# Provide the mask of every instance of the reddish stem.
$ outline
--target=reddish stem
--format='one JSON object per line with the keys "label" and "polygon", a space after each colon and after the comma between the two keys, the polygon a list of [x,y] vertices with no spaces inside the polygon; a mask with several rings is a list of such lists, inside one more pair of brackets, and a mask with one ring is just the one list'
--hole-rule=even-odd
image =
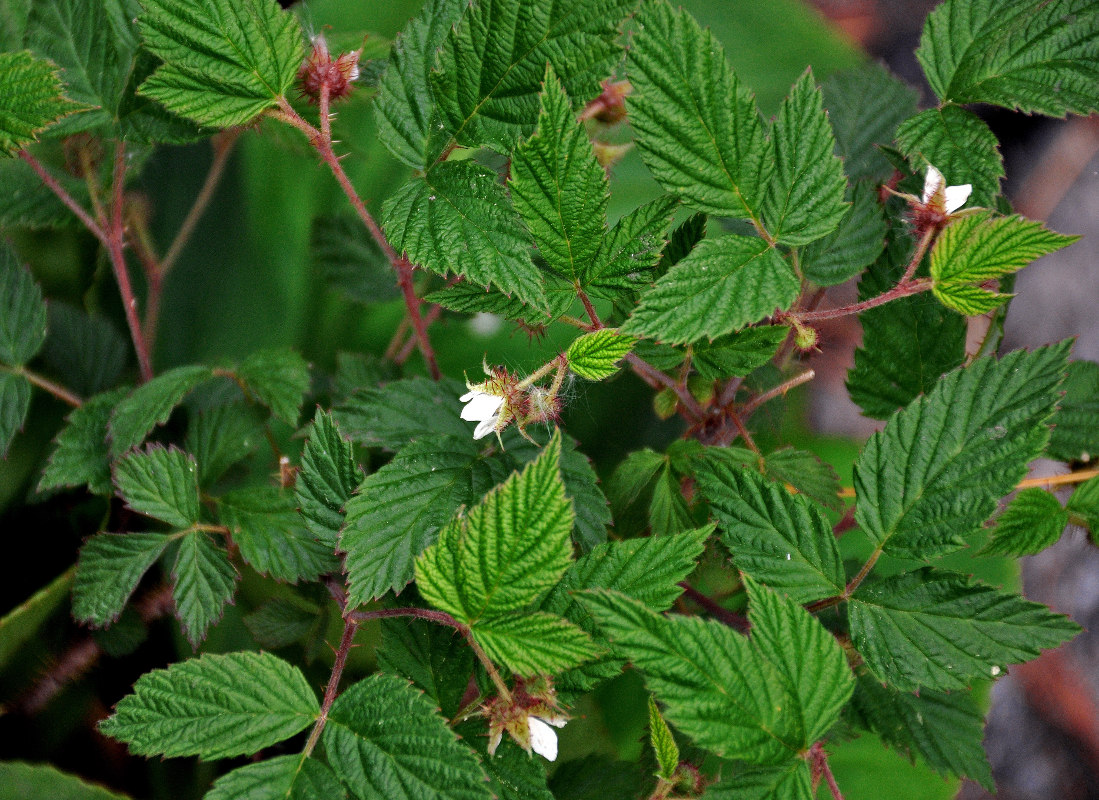
{"label": "reddish stem", "polygon": [[837,308],[817,311],[795,312],[786,312],[776,315],[776,321],[781,323],[787,320],[796,320],[801,323],[821,321],[859,313],[880,306],[897,299],[932,289],[932,283],[930,279],[922,278],[900,283],[881,295],[860,302]]}
{"label": "reddish stem", "polygon": [[748,633],[750,626],[746,617],[725,608],[711,598],[684,582],[678,584],[682,589],[685,596],[707,611],[716,619],[741,633]]}
{"label": "reddish stem", "polygon": [[77,408],[83,404],[83,400],[71,391],[35,372],[22,367],[11,368],[0,363],[0,371],[23,376],[32,384],[71,406]]}
{"label": "reddish stem", "polygon": [[303,751],[303,755],[307,757],[312,753],[326,724],[331,707],[337,696],[339,685],[352,645],[353,640],[358,624],[354,619],[346,619],[343,633],[326,689],[319,715]]}
{"label": "reddish stem", "polygon": [[86,228],[105,246],[109,246],[107,236],[102,228],[88,213],[34,157],[25,150],[21,150],[18,156],[28,163],[42,181],[75,215]]}
{"label": "reddish stem", "polygon": [[633,352],[625,355],[625,359],[637,373],[651,385],[658,384],[665,386],[673,391],[686,411],[697,421],[701,421],[706,415],[706,413],[687,389],[669,376],[653,367]]}
{"label": "reddish stem", "polygon": [[576,288],[576,292],[584,307],[592,323],[592,330],[597,330],[603,327],[603,326],[592,303],[582,288],[581,289],[578,282]]}

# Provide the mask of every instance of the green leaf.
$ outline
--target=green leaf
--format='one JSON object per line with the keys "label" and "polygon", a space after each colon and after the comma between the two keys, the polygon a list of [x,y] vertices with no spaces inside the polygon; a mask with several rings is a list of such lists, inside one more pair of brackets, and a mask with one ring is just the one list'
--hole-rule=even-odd
{"label": "green leaf", "polygon": [[341,780],[358,797],[384,797],[393,800],[488,800],[491,796],[480,763],[471,750],[461,743],[423,694],[395,676],[377,673],[348,688],[333,704],[322,736],[329,763]]}
{"label": "green leaf", "polygon": [[441,163],[425,175],[408,182],[386,201],[382,209],[384,231],[395,249],[406,254],[412,262],[440,275],[459,274],[485,287],[492,286],[529,304],[544,308],[546,303],[539,272],[531,260],[529,237],[504,188],[498,183],[494,172],[471,161]]}
{"label": "green leaf", "polygon": [[893,75],[882,64],[871,62],[829,76],[820,87],[835,136],[837,154],[843,158],[845,172],[852,182],[866,178],[884,179],[892,173],[893,167],[880,151],[878,145],[892,145],[899,125],[916,113],[918,94],[913,88]]}
{"label": "green leaf", "polygon": [[327,620],[327,615],[323,609],[305,599],[295,595],[284,597],[276,597],[266,602],[253,612],[245,616],[243,621],[257,643],[263,648],[272,649],[285,647],[299,641],[309,650],[309,640],[323,634]]}
{"label": "green leaf", "polygon": [[934,10],[927,18],[917,55],[932,88],[941,99],[962,103],[989,103],[1020,111],[1064,117],[1068,112],[1085,115],[1099,109],[1096,81],[1099,77],[1099,9],[1086,0],[1060,0],[1056,2],[1001,0],[949,0]]}
{"label": "green leaf", "polygon": [[0,669],[5,668],[14,655],[21,652],[23,645],[40,631],[44,625],[50,621],[54,613],[69,596],[74,577],[75,568],[71,567],[18,605],[6,612],[0,619]]}
{"label": "green leaf", "polygon": [[187,365],[168,370],[135,389],[131,394],[116,405],[109,427],[112,455],[120,455],[140,444],[157,424],[163,424],[186,394],[213,376],[213,371],[208,367],[200,365]]}
{"label": "green leaf", "polygon": [[64,97],[62,83],[58,75],[58,67],[46,60],[37,58],[28,51],[16,52],[0,52],[0,72],[6,76],[6,90],[0,96],[0,155],[11,156],[37,139],[36,134],[67,115],[83,109],[81,105]]}
{"label": "green leaf", "polygon": [[457,714],[474,668],[474,655],[462,636],[452,629],[424,620],[404,618],[382,620],[382,645],[377,649],[378,666],[381,671],[404,676],[413,682],[439,708],[444,716],[452,718]]}
{"label": "green leaf", "polygon": [[437,382],[421,377],[415,377],[390,382],[379,387],[357,391],[333,409],[332,418],[343,432],[355,442],[368,446],[380,446],[395,452],[413,440],[430,434],[445,434],[461,438],[471,436],[470,424],[460,419],[461,406],[457,399],[466,391],[465,385],[446,378]]}
{"label": "green leaf", "polygon": [[1020,491],[998,518],[991,538],[982,552],[986,553],[1018,556],[1035,554],[1057,542],[1069,522],[1069,515],[1055,496],[1041,489],[1034,488]]}
{"label": "green leaf", "polygon": [[38,490],[43,491],[63,487],[86,485],[92,494],[111,496],[114,491],[107,440],[108,424],[115,405],[129,390],[124,388],[90,398],[79,408],[73,410],[66,419],[66,425],[55,438],[55,446],[38,485]]}
{"label": "green leaf", "polygon": [[510,297],[495,289],[487,289],[464,280],[436,291],[427,293],[422,299],[434,303],[456,312],[469,314],[486,313],[500,315],[506,319],[521,320],[531,326],[545,325],[567,312],[577,299],[575,288],[552,275],[547,275],[544,288],[549,309],[538,309],[525,303],[516,297]]}
{"label": "green leaf", "polygon": [[708,343],[701,342],[692,346],[692,364],[704,378],[715,380],[736,376],[743,377],[770,361],[789,333],[788,326],[765,325],[741,330]]}
{"label": "green leaf", "polygon": [[24,365],[37,354],[46,337],[47,315],[40,288],[29,273],[20,266],[13,250],[7,245],[0,242],[0,362],[12,366]]}
{"label": "green leaf", "polygon": [[723,541],[729,549],[737,568],[800,602],[807,602],[843,593],[845,585],[844,569],[832,527],[824,516],[805,499],[747,469],[722,463],[704,462],[697,472],[699,486],[719,522]]}
{"label": "green leaf", "polygon": [[629,117],[643,161],[663,188],[681,198],[688,207],[720,216],[757,219],[775,163],[754,98],[729,69],[723,48],[710,31],[701,28],[687,11],[673,9],[663,0],[645,2],[636,17],[637,26],[627,56],[627,75],[634,89],[627,101]]}
{"label": "green leaf", "polygon": [[99,533],[87,540],[81,547],[73,590],[72,615],[77,621],[103,627],[117,619],[145,573],[161,555],[172,539],[168,534],[152,533]]}
{"label": "green leaf", "polygon": [[33,764],[9,761],[0,763],[0,797],[4,800],[25,800],[29,798],[49,798],[53,800],[129,800],[129,796],[116,793],[96,784],[90,783],[77,776],[62,772],[49,764]]}
{"label": "green leaf", "polygon": [[[995,293],[973,285],[1000,278],[1015,272],[1037,259],[1075,242],[1080,237],[1063,235],[1048,230],[1039,223],[1018,216],[994,217],[990,214],[978,214],[954,220],[938,236],[929,256],[933,292],[943,304],[965,314],[980,315],[1003,303],[1010,296]],[[965,290],[976,291],[975,299],[970,299]]]}
{"label": "green leaf", "polygon": [[221,655],[208,654],[143,674],[134,685],[134,691],[119,702],[113,715],[99,724],[101,733],[129,744],[131,752],[137,755],[194,756],[209,760],[251,754],[289,738],[314,722],[320,706],[304,675],[297,668],[269,653],[240,652]]}
{"label": "green leaf", "polygon": [[870,439],[855,465],[854,484],[858,501],[855,519],[876,547],[894,555],[924,559],[957,549],[993,513],[997,502],[1025,476],[1027,464],[1041,453],[1048,438],[1048,422],[1058,398],[1058,388],[1065,371],[1069,342],[1029,352],[1015,351],[998,360],[982,358],[943,377],[931,392],[913,402]]}
{"label": "green leaf", "polygon": [[[919,294],[897,300],[858,315],[863,328],[862,346],[855,351],[855,366],[848,376],[847,387],[852,400],[863,409],[865,416],[884,420],[920,395],[929,392],[942,374],[962,364],[965,358],[966,324],[964,317],[947,308],[927,294]],[[863,300],[881,294],[895,285],[903,273],[912,245],[908,237],[893,239],[882,259],[864,274],[859,284],[859,299]]]}
{"label": "green leaf", "polygon": [[460,17],[465,4],[454,0],[432,0],[424,5],[419,15],[408,24],[395,40],[386,70],[380,81],[374,107],[374,118],[380,140],[396,158],[415,169],[426,170],[446,144],[429,83],[429,73],[435,63],[437,52]]}
{"label": "green leaf", "polygon": [[474,638],[492,660],[505,665],[515,674],[525,676],[554,674],[575,666],[594,657],[598,650],[587,633],[579,627],[553,614],[535,613],[476,621],[471,627]]}
{"label": "green leaf", "polygon": [[428,436],[401,449],[391,462],[367,477],[346,506],[347,519],[340,536],[340,549],[346,553],[345,566],[348,578],[348,606],[352,608],[393,590],[399,592],[412,580],[414,563],[424,549],[435,542],[440,528],[445,525],[460,507],[473,505],[491,488],[505,477],[497,461],[485,459],[468,434],[460,438],[449,436]]}
{"label": "green leaf", "polygon": [[0,458],[5,457],[8,449],[16,434],[23,428],[30,404],[31,394],[31,385],[24,376],[0,370]]}
{"label": "green leaf", "polygon": [[783,675],[745,638],[719,622],[692,617],[660,616],[636,601],[605,591],[584,593],[583,603],[621,653],[645,674],[647,688],[663,702],[667,719],[698,745],[722,757],[748,760],[760,764],[781,764],[793,758],[802,747],[797,737],[798,711],[795,698],[788,692]]}
{"label": "green leaf", "polygon": [[179,528],[187,527],[198,522],[200,513],[197,466],[192,456],[174,447],[167,449],[158,445],[150,445],[143,451],[134,451],[116,461],[114,472],[114,480],[120,494],[131,509]]}
{"label": "green leaf", "polygon": [[623,291],[634,291],[644,288],[656,276],[666,242],[668,229],[678,204],[676,197],[664,196],[636,208],[621,217],[602,239],[593,261],[585,266],[581,282],[598,293],[616,297]]}
{"label": "green leaf", "polygon": [[843,650],[836,638],[813,617],[791,598],[784,597],[747,577],[744,582],[749,602],[749,617],[752,644],[776,669],[795,703],[792,713],[798,716],[792,727],[806,748],[818,740],[836,723],[854,688],[855,682]]}
{"label": "green leaf", "polygon": [[234,371],[238,379],[244,383],[247,391],[261,403],[269,408],[274,416],[296,427],[298,422],[304,397],[309,388],[310,381],[308,364],[297,352],[286,349],[268,349],[257,351],[248,356]]}
{"label": "green leaf", "polygon": [[679,476],[667,465],[662,471],[653,487],[653,493],[649,508],[649,521],[653,536],[674,535],[696,527],[696,521],[683,495],[683,491]]}
{"label": "green leaf", "polygon": [[713,339],[745,327],[776,311],[788,309],[798,297],[800,284],[793,270],[776,249],[770,246],[762,239],[736,235],[726,235],[719,238],[704,240],[642,296],[640,304],[622,327],[622,332],[654,338],[666,343],[685,344],[707,337]]}
{"label": "green leaf", "polygon": [[428,602],[467,623],[520,610],[535,601],[558,581],[572,560],[571,534],[574,516],[560,477],[559,464],[561,445],[559,432],[555,434],[540,456],[522,471],[488,493],[482,502],[441,530],[438,541],[419,556],[414,567],[418,590]]}
{"label": "green leaf", "polygon": [[826,508],[841,512],[843,503],[839,496],[841,489],[839,478],[832,466],[813,453],[785,447],[766,455],[764,466],[766,477],[783,484],[790,484],[802,495],[811,499]]}
{"label": "green leaf", "polygon": [[749,766],[721,779],[706,790],[702,800],[811,800],[814,796],[809,763],[803,759],[795,759],[789,763],[778,767],[763,767]]}
{"label": "green leaf", "polygon": [[659,769],[657,776],[667,780],[672,780],[679,766],[680,752],[671,731],[660,712],[654,698],[650,695],[648,702],[649,734],[651,743]]}
{"label": "green leaf", "polygon": [[333,215],[314,218],[309,248],[314,269],[324,278],[324,282],[353,301],[364,304],[380,303],[395,299],[401,295],[392,266],[376,242],[366,229],[359,218],[350,214]]}
{"label": "green leaf", "polygon": [[340,563],[331,546],[317,540],[303,525],[297,510],[297,499],[290,493],[267,485],[231,491],[217,500],[221,522],[227,527],[244,560],[258,572],[278,580],[293,583],[316,580],[321,574],[340,571]]}
{"label": "green leaf", "polygon": [[264,439],[263,427],[256,418],[254,411],[238,403],[229,405],[215,406],[200,413],[190,422],[185,442],[187,452],[193,453],[199,468],[199,486],[210,485],[223,475],[232,465],[247,458]]}
{"label": "green leaf", "polygon": [[165,105],[170,111],[203,125],[222,128],[245,124],[276,104],[292,88],[304,57],[302,32],[294,14],[282,10],[274,0],[144,0],[144,11],[138,22],[146,47],[164,62],[140,87],[140,93]]}
{"label": "green leaf", "polygon": [[295,485],[295,490],[301,513],[309,529],[320,541],[333,550],[337,547],[340,530],[344,523],[345,513],[344,508],[362,479],[362,471],[355,460],[353,445],[343,436],[332,415],[319,409],[312,423],[309,439],[303,451],[301,469]]}
{"label": "green leaf", "polygon": [[[472,748],[481,759],[482,767],[488,774],[490,790],[498,800],[555,800],[555,796],[547,787],[547,771],[539,759],[534,758],[508,737],[503,738],[491,756],[487,754],[488,738],[485,734],[483,722],[474,717],[456,726],[455,730],[464,742]],[[612,800],[605,796],[602,800]]]}
{"label": "green leaf", "polygon": [[881,207],[877,199],[877,188],[868,182],[861,182],[855,185],[850,196],[851,204],[836,230],[801,250],[800,266],[805,277],[820,286],[828,286],[840,284],[857,275],[876,260],[884,248],[886,229]]}
{"label": "green leaf", "polygon": [[298,754],[278,756],[239,767],[217,779],[203,800],[343,800],[347,795],[335,775],[326,765],[315,759]]}
{"label": "green leaf", "polygon": [[1088,462],[1099,455],[1099,364],[1087,361],[1074,361],[1069,364],[1067,377],[1063,386],[1065,393],[1053,418],[1054,425],[1048,449],[1049,456],[1064,461]]}
{"label": "green leaf", "polygon": [[569,369],[576,374],[589,380],[598,381],[609,377],[618,371],[617,363],[629,353],[635,341],[634,337],[619,334],[616,329],[604,328],[578,337],[570,344],[566,352]]}
{"label": "green leaf", "polygon": [[882,580],[858,591],[849,601],[849,617],[852,640],[876,678],[902,691],[916,691],[923,687],[943,690],[964,689],[974,680],[996,678],[1008,663],[1019,663],[1037,657],[1042,650],[1055,647],[1074,637],[1081,629],[1074,622],[1022,597],[986,586],[969,576],[926,568]]}
{"label": "green leaf", "polygon": [[986,123],[969,110],[951,105],[939,108],[928,109],[905,121],[897,131],[896,138],[902,152],[909,158],[920,157],[940,170],[948,185],[971,184],[973,189],[967,205],[993,207],[1000,192],[1000,182],[1005,175],[996,137]]}
{"label": "green leaf", "polygon": [[452,30],[439,54],[437,70],[431,75],[431,85],[447,130],[460,145],[474,146],[487,145],[503,153],[533,129],[538,116],[540,87],[548,62],[560,78],[568,95],[581,103],[599,94],[599,81],[612,73],[621,53],[617,45],[618,23],[633,9],[629,0],[580,0],[562,5],[547,5],[539,0],[484,0],[465,7],[460,23]]}
{"label": "green leaf", "polygon": [[923,690],[918,695],[900,692],[882,685],[871,676],[859,676],[852,704],[865,726],[879,735],[884,743],[914,759],[918,753],[938,774],[970,778],[991,791],[994,785],[988,761],[982,743],[984,716],[969,693],[955,691],[948,693]]}
{"label": "green leaf", "polygon": [[589,269],[600,247],[604,232],[608,199],[607,175],[597,160],[586,130],[573,113],[569,100],[552,66],[547,66],[537,129],[532,136],[521,143],[513,152],[508,187],[516,210],[523,219],[540,253],[550,270],[571,281],[579,281]]}
{"label": "green leaf", "polygon": [[764,224],[777,241],[792,246],[805,245],[834,231],[849,209],[844,199],[846,184],[842,161],[832,153],[837,143],[823,107],[822,95],[814,80],[811,69],[807,69],[791,89],[771,127],[770,138],[774,150],[775,170],[764,199],[763,212]]}
{"label": "green leaf", "polygon": [[48,331],[42,354],[54,373],[64,376],[66,386],[79,395],[87,397],[117,387],[130,359],[130,344],[106,317],[88,314],[65,303],[51,301],[48,306]]}
{"label": "green leaf", "polygon": [[231,602],[239,576],[225,550],[214,543],[206,533],[194,530],[181,539],[172,569],[173,597],[184,634],[193,647],[198,648],[209,626],[220,619],[226,603]]}
{"label": "green leaf", "polygon": [[652,787],[652,781],[639,769],[636,763],[613,760],[605,755],[591,754],[582,758],[566,761],[556,768],[549,782],[553,797],[559,800],[635,800],[648,794]]}
{"label": "green leaf", "polygon": [[1086,527],[1093,536],[1099,535],[1099,479],[1093,478],[1078,486],[1070,497],[1067,506],[1068,512]]}

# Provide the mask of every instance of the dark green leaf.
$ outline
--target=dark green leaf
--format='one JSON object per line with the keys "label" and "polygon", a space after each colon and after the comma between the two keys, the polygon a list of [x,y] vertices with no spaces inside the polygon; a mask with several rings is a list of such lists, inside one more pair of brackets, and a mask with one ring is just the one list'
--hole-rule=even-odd
{"label": "dark green leaf", "polygon": [[462,636],[452,629],[425,620],[395,618],[382,621],[382,645],[377,649],[378,665],[382,671],[404,676],[425,692],[428,698],[441,709],[443,715],[450,718],[456,715],[474,669],[474,655]]}
{"label": "dark green leaf", "polygon": [[456,727],[456,731],[465,743],[476,751],[489,778],[489,786],[497,800],[554,800],[555,795],[548,791],[546,769],[540,760],[532,757],[508,737],[504,737],[493,755],[487,755],[488,738],[484,734],[484,723],[474,718]]}
{"label": "dark green leaf", "polygon": [[356,392],[333,409],[332,417],[344,433],[354,441],[367,446],[381,446],[393,451],[398,450],[413,440],[430,434],[446,434],[461,438],[471,436],[472,431],[468,423],[460,419],[461,406],[457,399],[467,390],[464,385],[447,378],[437,382],[421,377],[413,377]]}
{"label": "dark green leaf", "polygon": [[201,365],[187,365],[168,370],[140,386],[116,405],[109,427],[112,455],[120,455],[140,444],[157,424],[163,424],[186,394],[213,376],[213,370]]}
{"label": "dark green leaf", "polygon": [[993,535],[982,552],[1018,556],[1035,554],[1057,542],[1069,522],[1069,515],[1054,495],[1041,489],[1034,488],[1020,491],[1007,508],[997,519]]}
{"label": "dark green leaf", "polygon": [[209,760],[251,754],[289,738],[311,724],[319,713],[318,701],[303,674],[295,667],[269,653],[240,652],[223,655],[204,655],[144,674],[134,685],[134,692],[120,700],[113,715],[99,724],[101,733],[127,743],[134,755],[195,756]]}
{"label": "dark green leaf", "polygon": [[120,494],[130,508],[139,513],[155,518],[175,527],[183,528],[198,522],[200,513],[197,466],[192,456],[174,447],[167,449],[158,445],[150,445],[143,451],[134,451],[122,457],[114,465],[114,480]]}
{"label": "dark green leaf", "polygon": [[837,511],[843,510],[843,503],[839,496],[841,489],[839,478],[832,466],[822,460],[815,453],[785,447],[766,455],[764,466],[766,477],[783,484],[789,484],[801,494],[827,508]]}
{"label": "dark green leaf", "polygon": [[188,452],[193,453],[199,468],[199,481],[202,486],[212,484],[232,465],[248,457],[264,439],[263,427],[256,418],[254,411],[240,404],[233,404],[214,407],[200,413],[192,420],[187,432],[185,445]]}
{"label": "dark green leaf", "polygon": [[352,443],[344,438],[332,415],[319,409],[312,423],[309,439],[303,451],[301,471],[294,486],[301,513],[312,533],[333,551],[337,546],[339,534],[345,518],[345,506],[362,479],[362,471],[355,460]]}
{"label": "dark green leaf", "polygon": [[470,314],[485,313],[500,315],[506,319],[521,320],[531,326],[545,325],[566,313],[577,300],[575,288],[556,277],[547,274],[545,288],[548,310],[544,310],[528,305],[516,297],[511,297],[496,289],[482,287],[464,280],[440,290],[426,294],[423,299],[457,312]]}
{"label": "dark green leaf", "polygon": [[765,325],[745,329],[709,342],[699,342],[692,347],[692,364],[704,378],[715,380],[736,376],[742,377],[769,362],[788,335],[789,327]]}
{"label": "dark green leaf", "polygon": [[5,613],[0,619],[0,669],[5,668],[14,656],[21,653],[24,644],[38,633],[51,619],[61,604],[68,599],[74,578],[75,568],[71,567],[63,573],[15,607]]}
{"label": "dark green leaf", "polygon": [[996,137],[986,123],[969,110],[951,105],[940,108],[928,109],[905,121],[897,131],[897,141],[903,153],[910,158],[918,156],[938,169],[944,176],[948,185],[972,184],[973,190],[967,205],[993,207],[1000,192],[1000,182],[1005,175]]}
{"label": "dark green leaf", "polygon": [[103,626],[117,619],[144,574],[161,555],[171,540],[169,534],[151,533],[100,533],[88,539],[81,547],[73,590],[73,618],[80,622]]}
{"label": "dark green leaf", "polygon": [[63,90],[57,67],[49,61],[37,58],[28,51],[0,53],[0,74],[5,75],[6,89],[0,96],[0,155],[11,156],[37,139],[36,134],[59,119],[83,108],[80,104],[75,103],[63,96]]}
{"label": "dark green leaf", "polygon": [[31,385],[24,376],[0,370],[0,458],[5,457],[9,447],[15,436],[23,428],[30,404],[31,394]]}
{"label": "dark green leaf", "polygon": [[1060,407],[1053,417],[1053,425],[1048,452],[1050,456],[1059,460],[1088,462],[1099,456],[1099,364],[1087,361],[1074,361],[1069,364],[1067,377],[1063,386],[1065,393],[1060,402]]}
{"label": "dark green leaf", "polygon": [[652,782],[635,764],[622,761],[613,761],[605,755],[587,755],[583,759],[567,761],[557,767],[549,783],[554,798],[558,800],[635,800],[648,792]]}
{"label": "dark green leaf", "polygon": [[130,344],[105,317],[87,314],[69,305],[51,301],[48,307],[48,332],[43,351],[43,356],[54,372],[64,377],[67,386],[80,396],[91,396],[117,386],[129,360]]}
{"label": "dark green leaf", "polygon": [[790,763],[777,767],[761,767],[749,766],[723,778],[708,788],[702,800],[812,800],[814,794],[812,790],[812,777],[808,762],[802,759],[794,759]]}
{"label": "dark green leaf", "polygon": [[617,363],[629,353],[635,341],[633,337],[619,334],[614,328],[604,328],[578,337],[570,344],[566,352],[569,370],[582,377],[595,382],[609,377],[618,371]]}
{"label": "dark green leaf", "polygon": [[285,598],[278,597],[268,601],[253,612],[244,617],[244,622],[253,637],[261,647],[271,649],[284,647],[316,635],[326,620],[326,615],[320,607],[304,599],[293,595]]}
{"label": "dark green leaf", "polygon": [[93,494],[109,496],[114,492],[107,441],[108,424],[115,405],[129,390],[124,388],[90,398],[80,407],[69,414],[66,425],[55,439],[55,446],[38,486],[39,492],[66,486],[72,487],[86,485]]}
{"label": "dark green leaf", "polygon": [[[78,776],[65,773],[48,764],[37,764],[9,761],[0,763],[0,797],[4,800],[26,800],[30,798],[48,798],[52,800],[129,800],[129,796],[116,793],[96,784],[88,782]],[[4,6],[0,4],[0,15],[2,15]]]}
{"label": "dark green leaf", "polygon": [[884,247],[886,231],[886,226],[877,197],[877,189],[868,182],[861,182],[855,185],[850,196],[851,204],[836,230],[801,250],[800,265],[804,276],[820,286],[830,286],[842,283],[855,276],[877,259]]}
{"label": "dark green leaf", "polygon": [[300,754],[278,756],[240,767],[220,777],[205,796],[203,800],[343,800],[347,795],[333,772],[320,761]]}
{"label": "dark green leaf", "polygon": [[195,649],[205,637],[206,630],[221,617],[225,604],[231,602],[239,576],[225,550],[214,543],[206,533],[193,530],[180,540],[176,559],[172,569],[173,597],[184,634]]}
{"label": "dark green leaf", "polygon": [[1093,537],[1099,536],[1099,478],[1092,478],[1077,487],[1069,499],[1067,506],[1067,510],[1087,527]]}
{"label": "dark green leaf", "polygon": [[593,261],[588,265],[582,281],[596,292],[616,297],[623,291],[631,291],[643,288],[656,276],[661,259],[661,253],[667,240],[667,231],[679,202],[672,196],[664,196],[641,206],[625,214],[603,238]]}
{"label": "dark green leaf", "polygon": [[321,216],[314,220],[310,242],[310,252],[315,270],[322,275],[326,283],[352,300],[365,304],[384,302],[397,298],[400,294],[393,268],[378,245],[357,217],[350,215]]}
{"label": "dark green leaf", "polygon": [[696,527],[697,523],[684,497],[680,479],[670,467],[665,467],[653,487],[653,492],[649,508],[649,523],[654,536],[665,536],[677,534]]}
{"label": "dark green leaf", "polygon": [[270,409],[273,415],[293,426],[297,426],[305,393],[308,391],[310,382],[308,365],[299,354],[291,350],[268,349],[254,352],[241,362],[235,371],[236,376],[243,382],[248,392]]}
{"label": "dark green leaf", "polygon": [[30,274],[18,264],[14,251],[7,245],[0,242],[0,362],[12,366],[23,366],[39,351],[46,337],[47,323],[47,313],[41,290]]}

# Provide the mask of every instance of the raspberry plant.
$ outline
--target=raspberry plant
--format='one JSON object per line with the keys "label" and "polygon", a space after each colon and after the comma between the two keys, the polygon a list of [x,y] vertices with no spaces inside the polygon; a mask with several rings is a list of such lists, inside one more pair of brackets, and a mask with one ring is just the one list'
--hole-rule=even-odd
{"label": "raspberry plant", "polygon": [[[72,406],[31,491],[41,503],[81,502],[98,509],[74,569],[4,620],[0,633],[5,658],[28,639],[71,585],[71,616],[115,643],[170,613],[186,641],[177,661],[143,675],[96,728],[138,756],[218,760],[206,798],[580,798],[593,780],[602,798],[781,798],[840,797],[829,749],[861,730],[942,773],[991,785],[973,689],[1075,636],[1078,626],[1047,608],[944,565],[942,557],[965,549],[974,562],[1041,551],[1071,522],[1095,528],[1099,485],[1082,467],[1097,449],[1099,365],[1070,361],[1070,341],[996,356],[1015,272],[1074,240],[1013,213],[1000,192],[1003,169],[994,134],[968,106],[981,103],[1056,117],[1098,110],[1099,8],[1081,0],[947,0],[928,16],[918,54],[935,103],[917,112],[914,93],[878,65],[818,79],[807,69],[768,120],[710,32],[665,0],[430,0],[391,45],[370,37],[337,47],[271,0],[33,0],[4,4],[0,133],[3,225],[15,238],[0,251],[0,450],[20,435],[36,392]],[[290,350],[261,348],[231,362],[160,365],[155,355],[165,285],[206,199],[164,247],[133,183],[156,149],[210,139],[215,153],[207,195],[239,137],[279,137],[299,149],[301,170],[325,168],[347,201],[315,224],[317,260],[367,307],[398,297],[404,309],[386,353],[345,357],[332,375]],[[857,314],[864,331],[847,387],[865,415],[885,422],[857,455],[851,492],[812,451],[757,446],[755,411],[814,378],[802,355],[820,344],[820,322]],[[628,452],[602,482],[561,419],[581,386],[616,379],[626,369],[650,386],[657,415],[680,420],[671,445]],[[118,289],[128,342],[101,316],[50,301],[21,262],[22,231],[76,224],[89,231]],[[625,668],[644,679],[650,734],[641,765],[558,756],[557,732]],[[532,335],[571,329],[572,340],[533,371],[471,362],[462,382],[441,370],[433,341],[443,324],[479,314]],[[382,144],[411,174],[380,203],[366,201],[344,167],[336,111],[371,106]],[[662,193],[613,220],[608,212],[618,157],[635,147]],[[48,766],[6,763],[2,774],[48,795],[99,797],[102,791]],[[267,594],[246,600],[249,632],[198,655],[244,576]],[[998,512],[1040,455],[1070,465],[1068,507],[1041,486],[1025,486]],[[858,279],[858,302],[829,307],[822,289]],[[967,351],[967,321],[984,318],[986,334]]]}

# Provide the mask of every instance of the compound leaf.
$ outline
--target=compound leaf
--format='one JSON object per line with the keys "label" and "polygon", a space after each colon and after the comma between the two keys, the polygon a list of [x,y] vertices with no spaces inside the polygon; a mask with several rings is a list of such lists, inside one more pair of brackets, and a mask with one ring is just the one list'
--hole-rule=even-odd
{"label": "compound leaf", "polygon": [[231,602],[239,575],[229,559],[227,552],[202,531],[191,531],[181,539],[172,569],[173,597],[184,634],[195,649],[205,637],[206,630],[221,617],[225,604]]}
{"label": "compound leaf", "polygon": [[345,518],[345,506],[362,479],[362,472],[354,457],[353,444],[343,436],[332,415],[319,409],[313,421],[309,439],[303,451],[301,471],[295,484],[295,490],[301,513],[313,534],[333,551],[337,547],[339,534]]}
{"label": "compound leaf", "polygon": [[299,418],[304,396],[310,384],[308,364],[298,353],[287,349],[268,349],[254,352],[241,362],[235,371],[237,378],[244,383],[246,391],[271,410],[272,414],[292,426],[296,426]]}
{"label": "compound leaf", "polygon": [[150,445],[143,451],[134,451],[117,460],[114,469],[114,480],[120,494],[131,509],[179,528],[186,527],[199,521],[198,469],[193,457],[173,446],[167,449],[158,445]]}
{"label": "compound leaf", "polygon": [[120,455],[140,444],[154,427],[167,421],[173,410],[188,392],[213,376],[213,371],[208,367],[200,365],[187,365],[168,370],[135,389],[116,405],[109,426],[112,455]]}
{"label": "compound leaf", "polygon": [[218,778],[204,797],[204,800],[344,800],[346,793],[331,769],[318,760],[298,754],[278,756],[240,767]]}
{"label": "compound leaf", "polygon": [[951,105],[942,107],[925,110],[905,121],[897,130],[896,139],[903,153],[910,158],[919,157],[933,165],[944,175],[948,185],[971,184],[973,189],[967,205],[993,207],[1000,192],[1000,182],[1005,175],[996,137],[986,123],[969,110]]}
{"label": "compound leaf", "polygon": [[55,65],[26,51],[0,53],[0,73],[5,75],[5,90],[0,96],[0,155],[11,156],[36,140],[37,134],[58,120],[76,111],[82,110],[83,106],[64,97],[62,83]]}
{"label": "compound leaf", "polygon": [[106,625],[116,620],[146,571],[161,555],[171,540],[169,534],[153,533],[99,533],[87,540],[81,548],[74,582],[72,614],[77,621],[99,626]]}
{"label": "compound leaf", "polygon": [[1048,492],[1037,488],[1021,490],[998,518],[991,538],[984,549],[984,553],[1018,556],[1035,554],[1057,542],[1069,522],[1069,514],[1056,497]]}

